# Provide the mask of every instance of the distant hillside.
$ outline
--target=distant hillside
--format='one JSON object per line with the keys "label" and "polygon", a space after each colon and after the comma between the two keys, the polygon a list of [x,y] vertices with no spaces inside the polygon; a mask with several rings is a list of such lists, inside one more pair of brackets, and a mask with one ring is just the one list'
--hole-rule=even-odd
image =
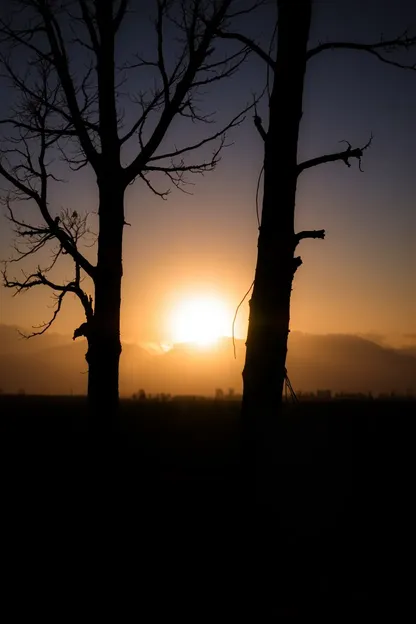
{"label": "distant hillside", "polygon": [[288,366],[291,381],[295,387],[313,391],[318,388],[330,388],[335,391],[380,392],[389,392],[393,390],[399,392],[416,391],[416,357],[406,352],[385,347],[368,340],[350,335],[311,335],[293,332],[289,343]]}
{"label": "distant hillside", "polygon": [[[390,349],[363,338],[350,335],[312,335],[293,331],[290,335],[287,367],[292,384],[296,390],[310,391],[329,388],[334,391],[369,392],[416,392],[416,347],[399,350]],[[216,388],[233,388],[238,394],[242,388],[241,374],[244,363],[245,346],[242,340],[236,340],[237,359],[234,359],[232,339],[224,338],[211,348],[197,348],[187,344],[176,345],[168,352],[152,353],[136,344],[124,344],[120,368],[120,388],[122,395],[129,396],[141,388],[148,392],[168,392],[172,394],[198,394],[213,395]],[[52,394],[85,393],[87,386],[87,365],[85,361],[86,340],[72,341],[71,337],[51,333],[28,341],[20,338],[15,328],[0,325],[0,387],[5,392],[17,392],[21,389],[28,393],[41,393]]]}
{"label": "distant hillside", "polygon": [[7,354],[34,353],[47,348],[61,346],[68,343],[68,337],[52,332],[46,332],[42,335],[27,339],[20,335],[19,332],[20,331],[28,335],[32,330],[23,329],[16,326],[11,326],[0,324],[0,356]]}
{"label": "distant hillside", "polygon": [[406,347],[400,350],[400,353],[410,355],[416,357],[416,346],[412,346],[414,347]]}

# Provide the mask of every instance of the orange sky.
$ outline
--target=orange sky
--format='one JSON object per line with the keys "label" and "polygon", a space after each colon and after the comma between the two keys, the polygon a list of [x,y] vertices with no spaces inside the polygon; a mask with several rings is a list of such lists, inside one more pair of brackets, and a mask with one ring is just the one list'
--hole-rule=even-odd
{"label": "orange sky", "polygon": [[[229,310],[230,333],[234,310],[252,281],[255,259],[257,229],[254,215],[239,227],[235,214],[240,210],[247,215],[253,207],[252,197],[248,193],[245,198],[236,194],[229,218],[224,219],[220,227],[209,222],[210,201],[205,198],[207,193],[213,203],[223,202],[225,207],[232,201],[228,188],[216,184],[215,178],[225,178],[219,171],[208,176],[195,190],[193,198],[177,194],[164,203],[146,195],[147,210],[153,215],[146,227],[141,226],[140,210],[135,210],[133,197],[127,203],[127,219],[132,225],[126,228],[125,241],[122,322],[122,335],[126,341],[169,342],[173,339],[170,326],[172,308],[181,301],[198,296],[213,296],[223,301]],[[330,215],[313,219],[307,218],[305,202],[300,201],[298,208],[300,227],[327,227],[328,233],[325,241],[304,241],[301,250],[304,263],[296,274],[292,300],[292,329],[315,333],[371,333],[387,335],[416,333],[416,288],[411,269],[416,253],[408,246],[409,261],[399,268],[401,254],[392,249],[387,257],[383,248],[385,234],[376,232],[370,245],[365,244],[366,232],[357,232],[355,241],[346,240],[341,225]],[[1,322],[29,327],[47,319],[50,314],[49,292],[40,288],[13,298],[7,289],[1,289]],[[77,301],[69,296],[53,330],[70,334],[83,321]],[[236,324],[236,336],[245,337],[248,315],[247,299],[240,309]],[[180,228],[174,226],[179,215],[186,210],[187,222]],[[402,225],[397,222],[397,231],[389,234],[399,238]],[[207,222],[199,230],[201,220]],[[255,176],[253,171],[252,182],[254,187]]]}
{"label": "orange sky", "polygon": [[[386,335],[398,342],[403,334],[416,334],[416,234],[414,138],[416,134],[416,74],[385,66],[370,58],[342,52],[319,55],[308,69],[299,153],[302,159],[338,150],[340,140],[349,139],[354,146],[365,144],[371,131],[375,140],[363,159],[364,174],[339,162],[306,171],[300,178],[296,222],[298,229],[327,229],[326,240],[303,241],[299,249],[304,263],[295,276],[292,303],[292,329],[315,333],[369,333]],[[261,142],[249,114],[243,125],[228,138],[235,143],[225,150],[217,171],[193,178],[192,196],[175,191],[163,202],[137,181],[126,193],[126,219],[132,226],[125,229],[122,321],[122,337],[129,341],[169,341],[169,311],[174,303],[191,295],[216,294],[230,310],[230,329],[234,310],[253,280],[258,232],[255,211],[255,191],[262,158]],[[377,38],[380,32],[401,32],[406,25],[416,23],[416,13],[410,2],[387,2],[384,14],[377,11],[378,3],[369,3],[368,14],[363,15],[357,3],[342,1],[338,3],[319,3],[311,38]],[[246,103],[253,90],[262,91],[265,79],[264,67],[253,58],[234,79],[210,96],[208,109],[221,111],[222,119]],[[10,290],[0,289],[0,322],[30,327],[50,318],[50,293],[43,288],[14,298]],[[96,189],[87,169],[76,175],[76,184],[66,185],[52,197],[57,213],[63,207],[96,211]],[[83,320],[79,304],[68,296],[54,330],[70,334]],[[11,232],[3,219],[0,230],[0,259],[6,259],[10,252]],[[247,326],[248,301],[240,309],[235,335],[244,338]],[[182,136],[182,127],[172,127],[167,147]],[[264,101],[260,113],[267,119],[267,107]]]}

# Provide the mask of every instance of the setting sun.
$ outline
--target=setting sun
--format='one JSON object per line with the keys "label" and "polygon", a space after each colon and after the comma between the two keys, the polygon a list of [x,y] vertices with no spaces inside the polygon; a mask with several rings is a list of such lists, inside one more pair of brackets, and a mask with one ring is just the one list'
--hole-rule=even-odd
{"label": "setting sun", "polygon": [[190,342],[205,346],[214,343],[219,337],[230,334],[231,322],[230,313],[225,304],[221,301],[212,297],[198,297],[200,298],[189,299],[180,303],[173,309],[170,321],[171,330],[173,342],[177,343]]}

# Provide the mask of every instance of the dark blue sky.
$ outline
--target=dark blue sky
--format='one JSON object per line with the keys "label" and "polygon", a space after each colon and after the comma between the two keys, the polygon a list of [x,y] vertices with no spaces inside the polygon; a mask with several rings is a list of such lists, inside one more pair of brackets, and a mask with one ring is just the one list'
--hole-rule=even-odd
{"label": "dark blue sky", "polygon": [[[414,149],[416,134],[416,73],[384,65],[366,53],[347,51],[327,51],[310,60],[306,80],[300,147],[300,160],[344,148],[339,140],[347,139],[355,147],[366,143],[372,131],[375,140],[363,158],[363,174],[353,161],[351,169],[339,162],[306,171],[300,179],[296,220],[299,229],[327,229],[326,241],[304,241],[300,250],[304,263],[295,278],[292,311],[292,329],[314,332],[374,333],[388,335],[416,333],[416,212],[415,208],[416,172]],[[150,341],[169,340],[168,319],[170,306],[180,299],[198,293],[216,292],[233,311],[253,279],[256,253],[257,227],[255,212],[255,191],[262,160],[262,145],[249,113],[244,123],[229,136],[235,144],[225,150],[217,171],[193,178],[192,197],[173,190],[166,203],[153,195],[139,182],[127,189],[126,218],[131,224],[125,232],[122,333],[126,339]],[[416,34],[416,4],[404,0],[380,1],[336,0],[315,2],[310,44],[328,40],[374,41],[398,35],[407,27]],[[266,72],[263,63],[253,56],[233,79],[212,89],[203,102],[206,110],[216,110],[219,122],[226,120],[265,86]],[[47,318],[48,293],[38,293],[12,299],[10,292],[1,289],[1,322],[29,325]],[[95,210],[95,190],[92,177],[85,171],[53,197],[57,204]],[[241,29],[267,47],[270,34],[270,8],[241,25]],[[131,20],[123,35],[122,51],[141,43],[144,52],[149,51],[149,30],[146,26],[136,34]],[[70,332],[81,314],[73,301],[68,303],[56,328]],[[194,127],[176,123],[171,129],[166,147],[193,138]],[[10,233],[3,220],[0,241],[2,259],[9,254]],[[243,337],[249,312],[247,304],[241,310],[237,331]],[[416,48],[400,59],[416,63]],[[267,124],[266,100],[259,109]]]}

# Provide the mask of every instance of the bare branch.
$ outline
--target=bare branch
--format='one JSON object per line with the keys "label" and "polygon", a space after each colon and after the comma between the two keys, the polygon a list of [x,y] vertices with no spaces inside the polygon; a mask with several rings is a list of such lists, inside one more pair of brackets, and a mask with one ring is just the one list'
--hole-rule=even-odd
{"label": "bare branch", "polygon": [[[32,199],[37,205],[43,218],[45,226],[41,228],[43,232],[40,237],[36,235],[32,241],[32,253],[40,248],[54,236],[60,244],[60,248],[71,255],[78,264],[92,277],[95,269],[79,251],[73,238],[59,226],[59,221],[53,218],[48,207],[48,179],[58,179],[52,172],[46,159],[48,150],[55,142],[55,138],[47,138],[48,119],[52,113],[51,108],[48,104],[53,104],[57,93],[56,88],[51,88],[49,84],[50,74],[50,66],[41,62],[39,66],[39,81],[35,99],[32,92],[23,91],[23,99],[22,108],[17,117],[17,123],[27,115],[32,120],[30,124],[36,126],[36,134],[18,127],[19,133],[17,137],[10,137],[9,141],[13,146],[17,142],[21,147],[16,146],[11,149],[3,149],[0,153],[0,174],[11,184],[13,189],[4,200],[8,208],[10,220],[21,230],[16,233],[21,234],[23,223],[18,223],[14,217],[10,202],[13,194],[15,199]],[[8,153],[20,157],[20,162],[12,166],[7,160]],[[32,142],[36,138],[36,148],[32,147]]]}
{"label": "bare branch", "polygon": [[68,291],[69,290],[65,290],[57,295],[56,300],[56,306],[52,316],[49,321],[45,322],[38,326],[32,327],[37,330],[29,334],[24,334],[20,332],[22,336],[28,339],[37,336],[44,334],[52,325],[56,319],[60,311],[62,306],[63,300]]}
{"label": "bare branch", "polygon": [[[54,125],[44,130],[47,134],[56,137],[76,137],[80,140],[78,128],[72,114],[71,107],[66,108],[63,88],[53,55],[44,55],[38,47],[29,46],[36,53],[36,59],[30,63],[32,70],[38,68],[42,83],[45,83],[44,77],[56,72],[58,77],[58,81],[53,88],[47,87],[48,97],[45,101],[43,85],[33,85],[33,72],[27,72],[25,77],[21,77],[18,72],[14,70],[8,57],[1,55],[1,63],[6,72],[6,76],[11,82],[13,87],[20,93],[22,102],[29,100],[39,106],[47,108],[48,112],[52,112],[62,119],[63,125]],[[72,83],[73,93],[79,114],[79,120],[83,125],[90,141],[87,130],[98,133],[98,125],[88,119],[88,112],[96,102],[96,95],[92,94],[87,96],[87,85],[93,68],[90,67],[83,79],[80,87],[76,89],[74,81]],[[15,118],[5,119],[0,123],[7,123],[19,128],[23,128],[36,134],[40,131],[38,126],[33,123],[33,119],[29,115],[29,119],[21,118],[17,120]],[[0,20],[0,31],[9,41],[11,45],[16,42],[16,30],[6,27]],[[33,33],[29,32],[26,36],[17,37],[17,42],[24,48],[32,41]],[[79,108],[77,101],[77,92],[82,92],[84,99],[83,107]],[[41,32],[45,33],[44,27]]]}
{"label": "bare branch", "polygon": [[169,81],[166,70],[164,59],[163,46],[164,46],[163,31],[163,18],[167,3],[166,0],[157,0],[158,11],[156,23],[157,41],[158,62],[157,63],[162,78],[163,88],[163,94],[166,108],[169,104],[170,100]]}
{"label": "bare branch", "polygon": [[[11,118],[4,118],[0,120],[0,125],[9,125],[14,127],[15,129],[24,130],[34,134],[34,135],[39,132],[39,128],[35,125],[31,125],[22,121]],[[46,136],[52,136],[56,138],[67,137],[76,137],[77,135],[76,131],[68,124],[65,128],[45,128],[44,132]]]}
{"label": "bare branch", "polygon": [[[124,176],[126,185],[132,182],[143,170],[155,153],[164,138],[172,120],[182,108],[184,102],[195,87],[194,83],[201,80],[197,75],[203,63],[211,51],[212,42],[225,17],[231,1],[227,0],[215,7],[210,18],[205,20],[204,16],[199,17],[204,24],[204,30],[196,36],[189,51],[189,56],[187,64],[183,71],[177,70],[180,74],[168,103],[165,97],[165,105],[156,126],[149,139],[135,159],[124,170]],[[198,1],[192,9],[199,12],[200,8]],[[171,17],[172,22],[175,19]]]}
{"label": "bare branch", "polygon": [[[219,138],[223,138],[229,130],[240,125],[245,119],[244,115],[248,111],[255,105],[253,104],[245,106],[247,107],[237,115],[225,126],[218,131],[194,144],[192,144],[183,148],[176,149],[175,151],[153,156],[148,159],[148,163],[161,160],[174,158],[188,152],[193,151]],[[150,165],[146,165],[143,169],[148,169]]]}
{"label": "bare branch", "polygon": [[258,8],[262,6],[265,6],[268,2],[268,0],[257,0],[257,1],[250,3],[250,4],[249,8],[241,9],[232,13],[227,13],[227,18],[230,19],[251,13],[252,13]]}
{"label": "bare branch", "polygon": [[404,69],[416,70],[416,63],[406,64],[395,61],[385,57],[380,52],[390,53],[399,50],[408,50],[416,45],[416,37],[408,37],[406,32],[396,38],[384,41],[382,38],[379,42],[369,44],[350,42],[329,42],[323,43],[311,49],[307,53],[307,61],[325,50],[346,49],[363,51],[373,55],[379,60],[387,64]]}
{"label": "bare branch", "polygon": [[177,173],[186,172],[201,173],[205,171],[212,170],[215,166],[218,161],[214,161],[204,162],[192,165],[193,164],[188,165],[182,164],[183,165],[172,164],[172,166],[146,166],[145,170],[148,171],[168,173]]}
{"label": "bare branch", "polygon": [[[64,296],[69,292],[74,294],[79,298],[84,310],[88,322],[93,317],[92,299],[84,291],[81,286],[81,266],[74,261],[75,276],[73,280],[67,283],[61,284],[46,276],[52,270],[61,254],[65,253],[62,247],[53,250],[52,259],[49,265],[42,269],[38,267],[37,271],[28,275],[23,272],[23,280],[9,279],[7,275],[7,267],[12,262],[17,262],[30,254],[34,254],[49,241],[55,238],[47,229],[30,225],[15,218],[12,208],[9,203],[9,219],[14,225],[17,236],[24,239],[27,246],[27,251],[22,251],[19,247],[15,246],[18,256],[6,262],[3,272],[4,286],[15,289],[15,294],[28,290],[36,286],[46,286],[54,291],[56,300],[56,308],[52,317],[49,321],[36,327],[37,331],[25,337],[30,337],[44,333],[54,322],[60,310]],[[64,210],[61,214],[61,219],[57,217],[55,221],[59,223],[68,238],[75,247],[80,239],[84,237],[88,230],[86,223],[87,216],[81,216],[75,211]]]}
{"label": "bare branch", "polygon": [[156,110],[159,104],[163,97],[163,93],[157,90],[152,99],[147,103],[145,103],[143,98],[140,98],[140,102],[142,110],[142,113],[137,120],[132,126],[130,130],[120,139],[120,146],[126,142],[137,132],[142,128],[150,112]]}
{"label": "bare branch", "polygon": [[83,21],[87,28],[91,43],[90,49],[96,53],[94,54],[99,54],[100,50],[100,43],[98,37],[88,5],[86,0],[78,0],[81,9]]}
{"label": "bare branch", "polygon": [[349,168],[351,165],[348,159],[354,158],[358,159],[360,172],[362,171],[361,164],[363,153],[371,144],[373,138],[372,134],[367,144],[360,148],[352,148],[351,144],[347,141],[339,141],[342,142],[346,142],[348,145],[347,149],[342,152],[339,152],[325,155],[302,162],[297,166],[298,175],[306,169],[314,167],[325,163],[339,161],[343,161]]}
{"label": "bare branch", "polygon": [[59,77],[60,83],[65,94],[66,101],[74,126],[83,149],[92,167],[98,173],[100,161],[100,157],[93,144],[90,137],[80,109],[78,104],[75,85],[71,76],[66,48],[60,26],[49,4],[42,2],[35,2],[36,9],[43,20],[45,30],[51,50],[51,55],[53,64]]}
{"label": "bare branch", "polygon": [[161,198],[161,199],[166,200],[170,192],[170,188],[165,191],[158,191],[154,186],[148,179],[143,172],[139,172],[139,176],[153,193]]}
{"label": "bare branch", "polygon": [[[231,76],[236,73],[240,67],[248,57],[250,52],[249,48],[245,47],[233,55],[229,55],[226,59],[202,66],[198,72],[199,73],[209,74],[204,78],[193,81],[193,88],[204,86]],[[218,71],[219,68],[223,68],[222,71]]]}
{"label": "bare branch", "polygon": [[85,314],[88,322],[91,321],[93,315],[92,300],[81,288],[79,284],[79,275],[77,271],[75,280],[66,284],[58,284],[45,277],[44,273],[38,267],[38,271],[25,277],[23,281],[8,279],[6,269],[2,271],[4,283],[6,287],[15,289],[17,294],[23,291],[26,291],[36,286],[41,285],[47,286],[59,294],[54,294],[55,303],[54,305],[55,309],[51,318],[46,322],[34,327],[35,331],[30,334],[21,334],[24,338],[29,338],[43,334],[49,329],[56,319],[61,309],[64,297],[69,292],[77,295],[83,305]]}
{"label": "bare branch", "polygon": [[61,308],[63,298],[67,292],[75,292],[73,281],[65,285],[56,284],[45,277],[40,268],[39,267],[37,272],[29,275],[24,275],[25,279],[22,281],[15,279],[10,280],[7,276],[7,267],[2,271],[4,283],[7,288],[11,288],[15,289],[17,294],[23,291],[26,291],[38,285],[44,285],[48,286],[59,293],[57,300],[57,307],[51,320],[46,323],[43,323],[36,329],[43,328],[41,332],[36,332],[30,335],[37,335],[45,332],[49,328],[56,318]]}
{"label": "bare branch", "polygon": [[19,191],[24,195],[34,200],[38,206],[51,235],[57,239],[67,253],[71,255],[74,259],[84,270],[87,274],[93,277],[95,273],[95,268],[79,251],[66,232],[59,227],[59,222],[53,219],[48,209],[46,199],[40,195],[34,190],[20,181],[18,178],[11,174],[4,168],[0,161],[0,174],[14,186]]}
{"label": "bare branch", "polygon": [[318,239],[324,239],[325,237],[325,231],[323,228],[322,230],[302,231],[296,234],[295,235],[295,240],[296,246],[301,240],[309,238],[314,239],[320,238]]}
{"label": "bare branch", "polygon": [[217,30],[216,35],[221,38],[227,39],[231,39],[236,40],[240,42],[246,47],[257,54],[260,58],[268,64],[270,68],[274,71],[275,67],[275,62],[268,53],[261,48],[261,47],[248,37],[239,33],[225,32],[221,30]]}
{"label": "bare branch", "polygon": [[122,21],[126,14],[127,10],[127,8],[128,0],[120,0],[120,5],[118,10],[113,20],[113,24],[114,32],[116,33],[121,25]]}

